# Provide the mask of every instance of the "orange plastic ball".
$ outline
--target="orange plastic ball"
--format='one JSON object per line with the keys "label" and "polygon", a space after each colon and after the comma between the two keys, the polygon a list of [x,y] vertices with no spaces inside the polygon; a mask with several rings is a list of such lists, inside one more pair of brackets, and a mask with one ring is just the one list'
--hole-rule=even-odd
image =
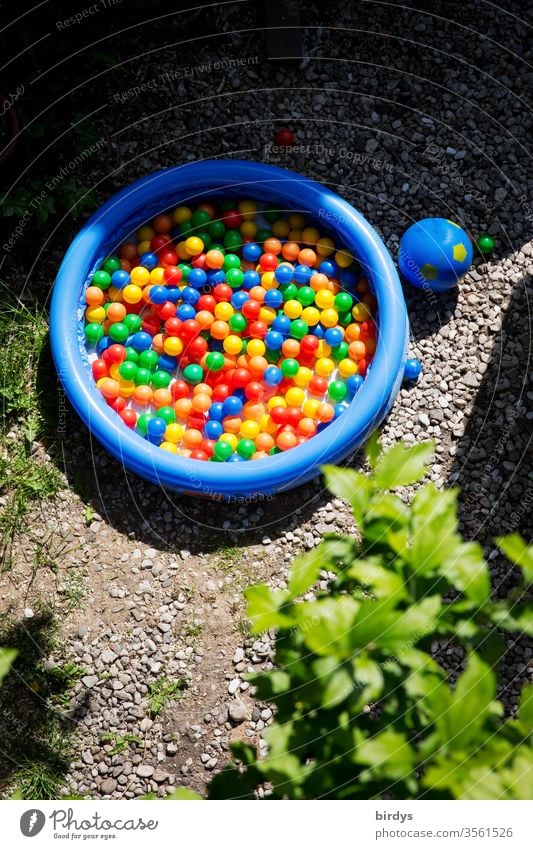
{"label": "orange plastic ball", "polygon": [[266,239],[263,245],[263,249],[264,253],[271,253],[277,256],[281,252],[282,246],[280,240],[274,237],[271,237]]}
{"label": "orange plastic ball", "polygon": [[347,326],[345,330],[345,334],[346,340],[350,343],[359,340],[361,332],[360,324],[354,323]]}
{"label": "orange plastic ball", "polygon": [[269,433],[263,432],[258,434],[255,440],[255,444],[259,452],[267,452],[274,447],[275,443],[274,439]]}
{"label": "orange plastic ball", "polygon": [[328,422],[332,420],[334,416],[334,408],[330,403],[324,402],[318,405],[316,412],[316,417],[318,421],[323,422]]}
{"label": "orange plastic ball", "polygon": [[162,234],[166,234],[171,230],[172,226],[172,220],[169,215],[161,214],[154,218],[152,222],[152,226],[156,233]]}
{"label": "orange plastic ball", "polygon": [[186,447],[190,448],[194,448],[199,446],[203,439],[202,431],[192,428],[187,428],[183,436],[183,442]]}
{"label": "orange plastic ball", "polygon": [[300,247],[298,243],[294,241],[288,241],[283,244],[281,251],[283,258],[291,262],[297,260],[300,251]]}
{"label": "orange plastic ball", "polygon": [[276,443],[277,447],[283,451],[291,449],[297,445],[297,438],[295,434],[290,431],[283,431],[277,436]]}
{"label": "orange plastic ball", "polygon": [[317,432],[317,427],[314,421],[311,417],[303,417],[298,423],[298,428],[299,432],[305,436],[312,436]]}
{"label": "orange plastic ball", "polygon": [[299,252],[298,257],[298,262],[309,267],[313,267],[315,263],[317,258],[316,253],[312,249],[308,248],[304,248]]}
{"label": "orange plastic ball", "polygon": [[283,341],[282,346],[282,352],[285,357],[290,358],[297,358],[300,353],[300,344],[298,340],[289,338]]}
{"label": "orange plastic ball", "polygon": [[194,394],[192,400],[192,410],[203,413],[207,412],[211,406],[211,399],[209,395],[202,393]]}
{"label": "orange plastic ball", "polygon": [[248,361],[248,368],[254,377],[261,377],[268,366],[267,360],[262,356],[252,356]]}
{"label": "orange plastic ball", "polygon": [[154,405],[158,408],[162,407],[171,406],[173,401],[171,391],[165,388],[161,388],[154,391],[152,401]]}
{"label": "orange plastic ball", "polygon": [[95,286],[89,286],[86,291],[85,295],[87,305],[92,306],[98,306],[104,303],[105,299],[105,294],[99,287]]}
{"label": "orange plastic ball", "polygon": [[360,359],[365,356],[366,352],[366,346],[364,342],[360,341],[354,341],[349,344],[348,352],[349,356],[355,361]]}
{"label": "orange plastic ball", "polygon": [[123,321],[123,320],[126,315],[126,309],[124,305],[120,303],[113,303],[109,305],[106,314],[109,321],[113,323],[119,322]]}
{"label": "orange plastic ball", "polygon": [[190,413],[192,406],[192,400],[189,398],[180,398],[175,402],[174,407],[174,411],[177,418],[184,420],[186,420]]}
{"label": "orange plastic ball", "polygon": [[144,385],[140,385],[136,387],[133,397],[135,401],[140,405],[145,406],[151,403],[153,396],[153,391],[150,386]]}
{"label": "orange plastic ball", "polygon": [[225,339],[230,333],[230,329],[226,321],[219,320],[214,320],[210,327],[210,331],[211,335],[214,339],[221,340]]}
{"label": "orange plastic ball", "polygon": [[218,250],[209,250],[205,256],[205,263],[208,268],[213,269],[219,269],[223,267],[224,261],[224,256],[222,252]]}
{"label": "orange plastic ball", "polygon": [[242,423],[240,416],[226,416],[222,422],[223,426],[226,433],[235,434],[239,433],[240,428]]}
{"label": "orange plastic ball", "polygon": [[112,400],[118,397],[120,389],[118,381],[111,378],[107,378],[103,377],[97,384],[98,388],[104,397],[108,400]]}

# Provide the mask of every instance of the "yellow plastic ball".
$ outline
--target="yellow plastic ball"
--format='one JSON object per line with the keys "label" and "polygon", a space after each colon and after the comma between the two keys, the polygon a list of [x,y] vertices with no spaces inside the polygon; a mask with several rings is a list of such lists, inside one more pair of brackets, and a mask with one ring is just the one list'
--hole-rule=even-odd
{"label": "yellow plastic ball", "polygon": [[304,402],[302,409],[306,417],[315,418],[318,407],[321,402],[317,399],[309,399]]}
{"label": "yellow plastic ball", "polygon": [[125,302],[131,304],[135,304],[140,302],[142,298],[142,288],[137,285],[132,284],[128,284],[123,290],[123,297]]}
{"label": "yellow plastic ball", "polygon": [[238,438],[235,434],[231,433],[223,433],[220,437],[220,441],[229,443],[234,451],[236,450],[238,443]]}
{"label": "yellow plastic ball", "polygon": [[290,227],[287,221],[281,219],[273,223],[272,228],[272,232],[275,237],[279,239],[285,239],[289,233]]}
{"label": "yellow plastic ball", "polygon": [[168,442],[176,444],[182,440],[184,434],[184,430],[183,426],[178,423],[168,423],[164,435],[164,439]]}
{"label": "yellow plastic ball", "polygon": [[334,303],[334,294],[328,289],[321,289],[316,293],[315,300],[316,306],[323,310],[332,307]]}
{"label": "yellow plastic ball", "polygon": [[262,339],[252,339],[248,342],[246,351],[248,356],[252,357],[259,356],[264,356],[266,350],[266,346]]}
{"label": "yellow plastic ball", "polygon": [[292,407],[301,407],[304,402],[305,402],[306,398],[305,392],[301,388],[297,387],[292,387],[286,391],[286,400],[288,405]]}
{"label": "yellow plastic ball", "polygon": [[223,348],[226,353],[234,355],[240,353],[243,346],[243,342],[241,338],[235,335],[228,335],[223,341]]}
{"label": "yellow plastic ball", "polygon": [[188,261],[190,257],[188,252],[186,248],[186,244],[184,239],[176,244],[175,250],[177,255],[180,260],[184,261]]}
{"label": "yellow plastic ball", "polygon": [[293,242],[301,242],[302,233],[301,229],[297,228],[292,228],[289,232],[287,236],[287,240]]}
{"label": "yellow plastic ball", "polygon": [[305,225],[305,219],[303,215],[299,213],[291,213],[288,217],[288,223],[291,229],[302,229]]}
{"label": "yellow plastic ball", "polygon": [[257,205],[255,201],[249,200],[242,200],[237,207],[244,221],[252,220],[257,212]]}
{"label": "yellow plastic ball", "polygon": [[279,406],[287,407],[287,402],[283,396],[274,396],[268,400],[267,404],[267,408],[270,412],[274,407]]}
{"label": "yellow plastic ball", "polygon": [[134,393],[136,388],[136,383],[132,380],[125,380],[120,378],[118,379],[119,387],[119,393],[122,397],[127,398],[131,397]]}
{"label": "yellow plastic ball", "polygon": [[214,313],[215,317],[219,320],[224,321],[228,321],[233,314],[234,313],[234,309],[230,303],[224,301],[219,303],[215,306]]}
{"label": "yellow plastic ball", "polygon": [[119,303],[123,303],[123,294],[122,290],[117,288],[114,286],[110,286],[107,290],[108,300]]}
{"label": "yellow plastic ball", "polygon": [[240,227],[240,232],[243,238],[248,238],[253,239],[257,232],[258,228],[254,221],[243,221]]}
{"label": "yellow plastic ball", "polygon": [[85,317],[88,322],[93,323],[99,323],[105,320],[106,316],[106,312],[103,306],[91,306],[86,308],[85,313]]}
{"label": "yellow plastic ball", "polygon": [[313,375],[312,371],[307,367],[301,366],[296,374],[293,379],[295,384],[299,387],[304,387],[308,385]]}
{"label": "yellow plastic ball", "polygon": [[259,422],[261,432],[265,432],[271,434],[275,433],[279,426],[274,422],[272,420],[268,414],[265,414],[260,417]]}
{"label": "yellow plastic ball", "polygon": [[321,339],[318,346],[316,353],[317,358],[321,358],[328,357],[331,353],[331,348],[325,340]]}
{"label": "yellow plastic ball", "polygon": [[284,312],[286,316],[292,320],[299,318],[302,314],[303,310],[303,306],[299,301],[295,300],[290,300],[284,303]]}
{"label": "yellow plastic ball", "polygon": [[264,322],[268,325],[272,324],[277,315],[277,311],[271,307],[262,307],[259,314],[259,320]]}
{"label": "yellow plastic ball", "polygon": [[302,232],[302,240],[307,246],[311,245],[315,245],[320,237],[320,233],[316,228],[310,227],[305,227]]}
{"label": "yellow plastic ball", "polygon": [[323,310],[320,317],[320,320],[324,327],[331,328],[336,326],[338,322],[338,314],[336,310],[331,308]]}
{"label": "yellow plastic ball", "polygon": [[198,255],[203,251],[204,247],[204,243],[199,237],[195,236],[189,236],[185,241],[185,247],[187,252],[190,257],[193,257]]}
{"label": "yellow plastic ball", "polygon": [[150,284],[155,285],[164,285],[165,283],[164,273],[165,269],[159,266],[150,271]]}
{"label": "yellow plastic ball", "polygon": [[337,265],[341,268],[348,268],[353,262],[353,257],[348,251],[340,250],[335,253],[335,261]]}
{"label": "yellow plastic ball", "polygon": [[321,256],[326,257],[331,255],[335,250],[335,244],[332,238],[326,237],[321,237],[316,244],[316,252]]}
{"label": "yellow plastic ball", "polygon": [[174,210],[172,215],[173,219],[176,224],[180,224],[191,219],[192,217],[192,213],[191,209],[185,206],[180,206]]}
{"label": "yellow plastic ball", "polygon": [[142,254],[151,252],[151,247],[150,240],[143,240],[138,243],[137,248],[137,252],[140,258]]}
{"label": "yellow plastic ball", "polygon": [[163,348],[165,353],[170,356],[177,356],[182,353],[183,349],[183,344],[182,340],[177,337],[172,336],[166,338],[163,343]]}
{"label": "yellow plastic ball", "polygon": [[136,235],[139,242],[143,242],[146,241],[150,242],[155,235],[155,231],[152,227],[148,225],[144,225],[143,227],[139,228]]}
{"label": "yellow plastic ball", "polygon": [[362,302],[357,302],[352,310],[352,315],[356,321],[361,322],[367,320],[371,315],[371,311],[368,305]]}
{"label": "yellow plastic ball", "polygon": [[178,450],[175,444],[169,441],[165,441],[160,444],[160,448],[170,453],[174,453],[177,454]]}
{"label": "yellow plastic ball", "polygon": [[341,360],[338,364],[338,369],[339,373],[343,378],[347,378],[357,373],[357,366],[355,362],[348,358],[346,358]]}
{"label": "yellow plastic ball", "polygon": [[310,327],[314,327],[319,323],[320,319],[320,311],[314,307],[306,307],[303,311],[301,317],[304,322]]}
{"label": "yellow plastic ball", "polygon": [[261,286],[266,290],[275,289],[279,287],[279,282],[276,280],[274,272],[270,271],[266,271],[261,276]]}
{"label": "yellow plastic ball", "polygon": [[335,363],[330,359],[325,357],[321,357],[316,361],[315,366],[315,370],[318,375],[322,377],[329,377],[335,369]]}
{"label": "yellow plastic ball", "polygon": [[131,269],[130,276],[130,283],[140,287],[142,287],[148,284],[150,280],[150,273],[148,269],[143,266],[137,266]]}
{"label": "yellow plastic ball", "polygon": [[251,420],[246,420],[242,422],[240,429],[240,433],[243,438],[251,439],[254,440],[258,435],[261,431],[260,425],[258,422]]}
{"label": "yellow plastic ball", "polygon": [[119,370],[119,366],[121,365],[117,363],[115,363],[110,366],[109,371],[109,376],[113,379],[118,381],[120,377]]}

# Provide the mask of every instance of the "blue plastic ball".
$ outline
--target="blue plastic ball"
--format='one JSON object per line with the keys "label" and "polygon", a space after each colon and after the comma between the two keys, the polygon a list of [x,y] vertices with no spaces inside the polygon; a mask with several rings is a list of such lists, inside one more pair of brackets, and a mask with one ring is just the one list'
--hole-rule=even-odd
{"label": "blue plastic ball", "polygon": [[282,305],[283,301],[283,294],[278,290],[276,289],[266,290],[264,301],[265,306],[275,309],[278,309]]}
{"label": "blue plastic ball", "polygon": [[329,346],[333,347],[337,347],[343,340],[344,336],[343,332],[340,328],[335,327],[326,329],[324,336],[326,342]]}
{"label": "blue plastic ball", "polygon": [[175,286],[168,286],[166,289],[166,296],[167,300],[173,303],[177,303],[181,298],[181,291],[179,287]]}
{"label": "blue plastic ball", "polygon": [[188,284],[196,289],[200,289],[206,284],[207,280],[207,274],[203,269],[199,268],[192,268],[189,274],[188,279]]}
{"label": "blue plastic ball", "polygon": [[260,246],[256,243],[248,243],[243,246],[242,251],[243,258],[248,262],[256,262],[262,254],[262,250]]}
{"label": "blue plastic ball", "polygon": [[150,271],[157,267],[159,261],[156,254],[147,252],[141,255],[140,260],[140,264],[146,268]]}
{"label": "blue plastic ball", "polygon": [[293,278],[293,270],[290,266],[286,265],[281,265],[276,268],[274,274],[275,278],[281,285],[291,283]]}
{"label": "blue plastic ball", "polygon": [[264,339],[265,344],[269,350],[277,351],[277,350],[281,349],[284,339],[284,337],[281,333],[274,330],[270,330],[266,335]]}
{"label": "blue plastic ball", "polygon": [[221,422],[224,417],[223,408],[223,402],[213,402],[209,410],[209,419],[217,422]]}
{"label": "blue plastic ball", "polygon": [[319,272],[324,274],[330,277],[335,276],[338,271],[338,267],[337,267],[336,263],[331,260],[323,260],[319,267]]}
{"label": "blue plastic ball", "polygon": [[157,367],[158,369],[170,372],[174,371],[177,368],[178,362],[177,358],[166,354],[161,354],[159,357]]}
{"label": "blue plastic ball", "polygon": [[159,445],[161,442],[167,426],[166,422],[161,418],[153,416],[155,417],[150,418],[147,424],[147,439],[154,444]]}
{"label": "blue plastic ball", "polygon": [[273,321],[271,325],[272,329],[280,333],[284,336],[288,336],[290,332],[291,319],[287,316],[283,315],[278,315]]}
{"label": "blue plastic ball", "polygon": [[149,297],[151,302],[156,305],[160,305],[164,303],[167,299],[167,290],[165,286],[154,285],[150,289]]}
{"label": "blue plastic ball", "polygon": [[244,273],[243,283],[243,287],[245,290],[249,290],[256,286],[260,284],[260,276],[255,270],[249,270]]}
{"label": "blue plastic ball", "polygon": [[348,405],[345,403],[339,403],[334,406],[334,419],[337,419],[341,415],[348,409]]}
{"label": "blue plastic ball", "polygon": [[131,336],[131,345],[135,350],[141,352],[150,349],[152,344],[152,336],[148,333],[143,331],[139,331]]}
{"label": "blue plastic ball", "polygon": [[181,291],[181,297],[184,302],[192,305],[196,304],[201,296],[199,291],[191,286],[185,286]]}
{"label": "blue plastic ball", "polygon": [[442,218],[429,218],[412,224],[401,238],[398,256],[398,264],[402,276],[415,287],[438,292],[452,288],[468,270],[472,262],[473,250],[469,237],[463,229],[453,222]]}
{"label": "blue plastic ball", "polygon": [[230,395],[223,401],[222,408],[223,416],[238,416],[241,412],[243,408],[243,403],[240,398],[235,395]]}
{"label": "blue plastic ball", "polygon": [[224,431],[223,425],[217,420],[211,419],[206,422],[204,429],[205,436],[209,439],[216,440],[221,436]]}
{"label": "blue plastic ball", "polygon": [[223,269],[210,269],[207,273],[207,281],[209,285],[214,286],[225,282],[226,277],[225,273]]}
{"label": "blue plastic ball", "polygon": [[111,284],[118,289],[122,289],[129,284],[130,280],[130,276],[128,272],[122,269],[119,269],[112,273],[111,280]]}
{"label": "blue plastic ball", "polygon": [[180,320],[185,321],[189,319],[194,319],[196,312],[195,308],[190,304],[184,303],[179,306],[176,315]]}
{"label": "blue plastic ball", "polygon": [[113,340],[108,336],[104,336],[97,342],[96,347],[96,353],[100,356],[112,343],[113,345]]}
{"label": "blue plastic ball", "polygon": [[313,273],[312,269],[305,265],[297,265],[292,273],[294,279],[296,283],[301,284],[306,284],[310,279]]}
{"label": "blue plastic ball", "polygon": [[230,303],[235,309],[240,310],[244,303],[250,299],[248,293],[242,290],[238,290],[232,295]]}
{"label": "blue plastic ball", "polygon": [[263,375],[263,379],[266,384],[271,386],[275,386],[279,384],[283,379],[283,375],[281,371],[278,367],[271,365],[266,368]]}
{"label": "blue plastic ball", "polygon": [[349,289],[353,289],[357,282],[357,277],[355,273],[346,269],[342,269],[338,275],[338,279],[340,283],[344,288]]}
{"label": "blue plastic ball", "polygon": [[364,381],[362,376],[358,374],[349,376],[345,382],[348,392],[348,397],[353,397],[359,390],[363,384]]}
{"label": "blue plastic ball", "polygon": [[414,358],[406,359],[404,370],[404,379],[410,381],[416,381],[422,372],[422,364],[418,359]]}
{"label": "blue plastic ball", "polygon": [[237,462],[242,462],[246,459],[242,457],[239,454],[235,453],[229,457],[227,461],[228,463]]}

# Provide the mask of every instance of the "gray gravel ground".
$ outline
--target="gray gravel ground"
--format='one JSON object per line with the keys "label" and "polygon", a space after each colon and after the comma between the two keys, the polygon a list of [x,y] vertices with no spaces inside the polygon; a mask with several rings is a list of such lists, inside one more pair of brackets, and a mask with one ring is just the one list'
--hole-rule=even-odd
{"label": "gray gravel ground", "polygon": [[[462,223],[473,238],[486,231],[498,240],[494,256],[476,262],[456,293],[436,297],[406,288],[412,331],[411,352],[422,360],[425,372],[416,386],[401,390],[383,429],[383,441],[435,439],[438,446],[430,477],[440,485],[454,483],[462,487],[461,516],[465,535],[486,545],[496,594],[504,596],[516,581],[515,573],[490,545],[493,535],[516,529],[530,536],[533,481],[527,455],[531,431],[531,273],[533,269],[533,175],[529,158],[531,73],[523,59],[527,35],[524,4],[512,3],[508,11],[483,3],[426,3],[418,13],[393,4],[332,2],[306,15],[305,60],[299,65],[272,66],[267,60],[255,8],[244,2],[211,11],[221,36],[135,64],[139,83],[186,66],[197,68],[191,76],[118,103],[114,95],[132,86],[116,77],[104,84],[101,128],[111,139],[107,160],[95,164],[94,180],[107,177],[106,193],[163,165],[216,156],[249,158],[285,165],[331,185],[368,217],[395,255],[400,235],[413,220],[439,214]],[[64,585],[77,573],[84,589],[83,601],[64,622],[69,656],[85,669],[69,709],[79,724],[79,755],[66,778],[68,790],[92,797],[131,798],[149,791],[163,794],[179,783],[198,788],[225,763],[231,739],[250,738],[261,744],[260,732],[272,719],[270,707],[256,702],[241,674],[271,665],[271,643],[245,638],[241,590],[258,579],[281,585],[294,554],[317,544],[324,530],[353,530],[348,510],[316,481],[282,497],[239,507],[176,497],[124,473],[71,417],[73,432],[55,451],[70,486],[35,524],[73,541],[74,550],[63,560]],[[502,699],[511,710],[532,656],[531,643],[510,640],[502,681]],[[186,680],[180,697],[155,716],[150,708],[150,686],[163,677]],[[300,148],[282,155],[269,152],[276,126],[293,127]],[[238,68],[202,71],[202,65],[238,57],[247,61]],[[461,656],[451,646],[439,650],[451,670],[460,668]],[[2,579],[2,604],[21,596],[12,583]],[[169,41],[180,38],[180,21],[168,21]],[[65,592],[65,587],[45,580],[40,591]],[[132,734],[122,752],[112,754],[118,739]],[[83,502],[89,500],[97,512],[88,521]],[[18,579],[29,581],[21,559]]]}

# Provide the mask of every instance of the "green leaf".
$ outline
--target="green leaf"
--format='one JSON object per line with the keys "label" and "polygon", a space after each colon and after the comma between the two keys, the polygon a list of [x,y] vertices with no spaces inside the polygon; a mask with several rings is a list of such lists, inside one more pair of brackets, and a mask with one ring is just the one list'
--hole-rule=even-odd
{"label": "green leaf", "polygon": [[533,728],[533,684],[527,684],[523,685],[517,715],[517,719],[523,726],[527,733],[530,733]]}
{"label": "green leaf", "polygon": [[335,707],[349,697],[354,690],[355,683],[349,667],[340,664],[333,672],[330,676],[322,692],[322,708],[329,709]]}
{"label": "green leaf", "polygon": [[510,614],[506,602],[495,607],[490,613],[490,618],[498,627],[511,632],[520,632],[533,637],[533,605],[525,605],[515,606],[519,613]]}
{"label": "green leaf", "polygon": [[411,547],[410,556],[411,566],[416,575],[426,575],[451,558],[462,541],[457,531],[458,524],[457,515],[457,489],[439,490],[431,482],[417,492],[412,502],[411,529]]}
{"label": "green leaf", "polygon": [[466,749],[472,741],[476,740],[488,713],[496,691],[496,677],[489,667],[474,653],[470,653],[466,670],[460,675],[456,687],[451,696],[449,707],[444,718],[447,731],[447,741],[453,749]]}
{"label": "green leaf", "polygon": [[368,462],[372,469],[375,469],[378,460],[382,453],[383,449],[380,440],[380,432],[376,429],[370,436],[364,446],[365,455]]}
{"label": "green leaf", "polygon": [[409,775],[414,765],[414,753],[404,734],[399,733],[390,728],[371,738],[364,740],[357,746],[354,759],[356,763],[371,767],[372,772],[396,779]]}
{"label": "green leaf", "polygon": [[390,614],[384,630],[376,642],[383,648],[387,648],[401,655],[402,651],[410,648],[422,638],[435,630],[442,605],[441,597],[437,595],[423,599],[421,602],[413,605],[403,612]]}
{"label": "green leaf", "polygon": [[190,789],[185,787],[178,788],[168,795],[163,798],[166,800],[204,800],[202,796]]}
{"label": "green leaf", "polygon": [[386,598],[397,597],[397,599],[405,598],[406,594],[404,584],[400,576],[391,570],[383,567],[378,560],[366,559],[368,560],[355,560],[345,573],[347,577],[351,578],[359,582],[364,587],[370,589],[374,597],[379,599]]}
{"label": "green leaf", "polygon": [[481,606],[490,598],[490,581],[488,567],[484,557],[481,545],[476,542],[466,542],[456,546],[452,556],[442,564],[442,574],[448,577],[452,583],[472,601]]}
{"label": "green leaf", "polygon": [[509,560],[521,567],[525,579],[527,583],[533,583],[533,545],[528,546],[524,540],[517,532],[503,537],[496,537],[495,541],[500,549]]}
{"label": "green leaf", "polygon": [[351,655],[351,632],[358,612],[360,608],[360,604],[348,595],[335,598],[327,598],[295,606],[296,618],[305,643],[310,649],[320,655],[333,655],[341,659],[345,659]]}
{"label": "green leaf", "polygon": [[275,591],[265,585],[257,585],[246,589],[245,594],[247,601],[247,616],[252,621],[252,633],[260,633],[271,628],[281,627],[289,627],[293,621],[292,617],[281,611],[289,600],[289,594],[281,591]]}
{"label": "green leaf", "polygon": [[318,547],[296,558],[291,569],[288,582],[288,588],[290,593],[293,598],[304,594],[314,584],[317,579],[320,569],[323,568],[324,554],[321,546]]}
{"label": "green leaf", "polygon": [[373,491],[373,486],[371,480],[363,474],[350,469],[344,469],[326,464],[322,469],[328,490],[351,505],[355,518],[359,526],[363,526],[367,507]]}
{"label": "green leaf", "polygon": [[434,442],[428,442],[408,447],[402,443],[397,444],[380,456],[375,469],[375,482],[378,487],[384,489],[391,489],[396,487],[409,485],[422,479],[426,473],[426,466],[434,453]]}
{"label": "green leaf", "polygon": [[9,672],[12,665],[18,653],[16,650],[12,649],[0,648],[0,685]]}

